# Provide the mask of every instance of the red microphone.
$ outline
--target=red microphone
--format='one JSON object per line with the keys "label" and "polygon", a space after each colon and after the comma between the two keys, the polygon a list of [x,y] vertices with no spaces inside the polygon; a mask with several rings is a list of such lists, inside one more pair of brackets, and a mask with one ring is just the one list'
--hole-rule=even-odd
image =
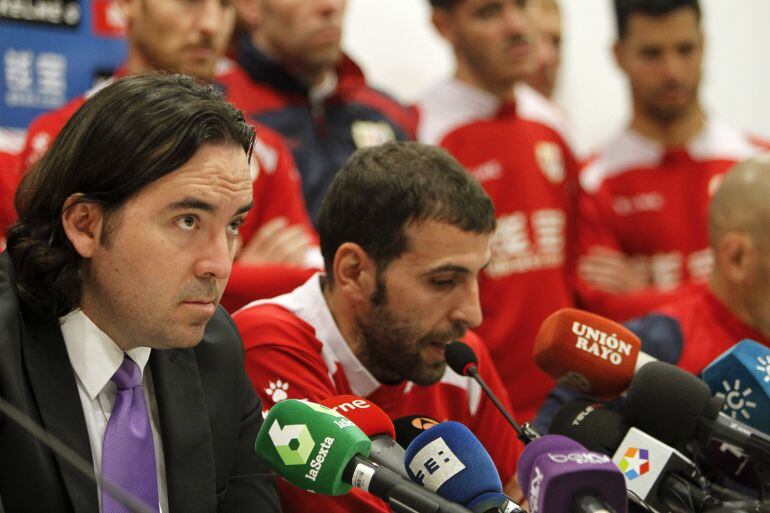
{"label": "red microphone", "polygon": [[627,389],[636,371],[645,364],[656,359],[640,351],[641,343],[638,337],[624,326],[601,316],[577,309],[565,308],[555,312],[545,319],[538,332],[534,348],[534,358],[537,366],[561,384],[599,398],[609,399],[617,396]]}
{"label": "red microphone", "polygon": [[396,435],[393,422],[381,408],[363,398],[353,395],[337,395],[326,398],[318,403],[332,409],[345,416],[355,424],[372,440],[371,451],[369,457],[374,462],[390,469],[409,479],[408,475],[404,466],[405,450],[394,440]]}

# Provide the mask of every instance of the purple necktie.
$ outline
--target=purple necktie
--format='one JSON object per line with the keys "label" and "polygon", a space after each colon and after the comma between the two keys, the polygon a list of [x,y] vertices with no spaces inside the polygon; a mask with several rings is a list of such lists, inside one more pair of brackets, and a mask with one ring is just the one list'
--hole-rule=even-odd
{"label": "purple necktie", "polygon": [[[141,371],[138,365],[125,354],[123,362],[111,379],[117,386],[117,394],[115,404],[104,434],[102,460],[102,477],[108,479],[139,500],[144,502],[156,512],[159,508],[155,455],[151,425],[141,383]],[[128,513],[131,512],[102,489],[102,513]]]}

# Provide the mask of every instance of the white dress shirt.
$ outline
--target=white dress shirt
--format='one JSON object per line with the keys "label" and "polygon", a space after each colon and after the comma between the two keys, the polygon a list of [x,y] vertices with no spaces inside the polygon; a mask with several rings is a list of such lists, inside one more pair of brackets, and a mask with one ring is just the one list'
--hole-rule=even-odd
{"label": "white dress shirt", "polygon": [[[71,364],[75,372],[79,394],[83,409],[90,442],[95,474],[101,475],[103,437],[116,400],[117,386],[110,380],[124,360],[124,352],[78,308],[60,319],[61,329]],[[168,503],[164,459],[160,434],[158,410],[154,395],[154,388],[150,370],[146,367],[151,351],[149,347],[137,347],[126,352],[142,371],[142,386],[150,417],[155,451],[159,504],[161,513],[168,512]],[[101,509],[101,489],[98,490],[100,511]]]}

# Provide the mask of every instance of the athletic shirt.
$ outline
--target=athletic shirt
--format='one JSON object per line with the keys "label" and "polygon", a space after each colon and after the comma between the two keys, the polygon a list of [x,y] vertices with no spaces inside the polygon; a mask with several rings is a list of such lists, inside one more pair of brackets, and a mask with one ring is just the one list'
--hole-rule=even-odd
{"label": "athletic shirt", "polygon": [[437,144],[447,149],[479,182],[494,202],[497,229],[492,242],[492,261],[480,276],[480,297],[484,320],[476,330],[487,344],[507,389],[513,405],[523,420],[531,419],[553,384],[551,378],[537,368],[532,357],[535,338],[542,321],[554,311],[573,304],[569,273],[573,259],[569,252],[572,247],[577,173],[578,165],[569,144],[561,116],[548,100],[528,86],[516,86],[515,102],[503,103],[496,96],[452,79],[433,88],[418,106],[419,118],[418,135],[422,142]]}

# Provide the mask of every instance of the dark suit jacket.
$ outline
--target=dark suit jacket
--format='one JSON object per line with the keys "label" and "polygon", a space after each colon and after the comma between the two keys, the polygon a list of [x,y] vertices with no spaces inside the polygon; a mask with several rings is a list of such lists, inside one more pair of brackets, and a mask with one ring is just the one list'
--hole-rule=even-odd
{"label": "dark suit jacket", "polygon": [[[241,340],[230,317],[220,307],[207,326],[203,341],[193,349],[152,351],[150,362],[158,408],[165,462],[170,513],[256,512],[265,513],[281,512],[273,476],[255,453],[254,442],[262,420],[260,402],[244,372]],[[78,394],[75,374],[70,364],[58,321],[41,321],[21,308],[14,288],[12,267],[8,254],[0,254],[0,394],[91,463],[92,459],[83,410]],[[0,495],[7,513],[98,513],[98,499],[95,485],[9,420],[0,416]]]}

